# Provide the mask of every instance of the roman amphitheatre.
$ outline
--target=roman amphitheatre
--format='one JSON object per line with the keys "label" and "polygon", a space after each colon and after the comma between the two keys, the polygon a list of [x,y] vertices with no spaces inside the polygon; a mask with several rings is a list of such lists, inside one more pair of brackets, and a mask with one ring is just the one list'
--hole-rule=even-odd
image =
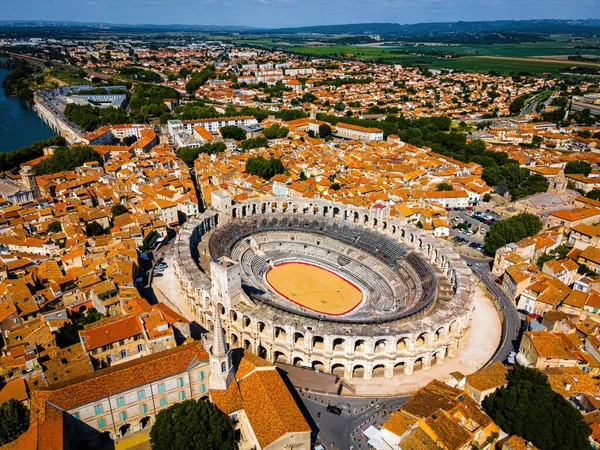
{"label": "roman amphitheatre", "polygon": [[369,209],[319,200],[298,198],[260,198],[234,204],[228,192],[218,191],[212,194],[212,207],[183,226],[173,246],[174,269],[179,285],[180,309],[210,332],[214,330],[215,314],[219,315],[230,346],[246,348],[271,362],[300,366],[336,375],[348,382],[363,382],[393,380],[437,367],[454,358],[467,341],[474,308],[474,282],[472,272],[450,245],[405,222],[388,217],[388,208],[378,204]]}

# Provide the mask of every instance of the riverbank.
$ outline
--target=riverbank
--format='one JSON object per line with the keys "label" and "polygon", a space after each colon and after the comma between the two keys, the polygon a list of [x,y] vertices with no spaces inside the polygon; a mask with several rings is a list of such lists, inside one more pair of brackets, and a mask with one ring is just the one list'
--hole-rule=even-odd
{"label": "riverbank", "polygon": [[[23,147],[27,147],[33,142],[47,139],[52,137],[56,134],[38,115],[33,109],[27,107],[19,98],[8,95],[4,88],[0,88],[0,153],[8,152]],[[0,68],[0,85],[9,74],[11,72],[5,68]]]}

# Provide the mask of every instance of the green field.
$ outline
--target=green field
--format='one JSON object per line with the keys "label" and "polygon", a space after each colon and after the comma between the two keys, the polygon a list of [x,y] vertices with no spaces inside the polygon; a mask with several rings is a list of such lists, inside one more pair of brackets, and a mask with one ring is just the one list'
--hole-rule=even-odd
{"label": "green field", "polygon": [[[579,39],[557,38],[555,40],[539,42],[525,42],[518,44],[457,44],[441,45],[405,44],[378,46],[338,45],[316,45],[308,40],[304,45],[289,45],[266,38],[261,39],[238,41],[251,45],[259,45],[265,47],[277,48],[302,54],[327,57],[337,59],[357,59],[371,62],[419,65],[441,69],[445,68],[450,69],[480,72],[496,71],[505,74],[527,72],[536,75],[547,73],[555,74],[567,71],[569,67],[575,66],[600,67],[588,62],[562,60],[550,61],[538,61],[529,57],[555,57],[561,55],[573,55],[580,54],[600,57],[600,39]],[[528,58],[519,60],[511,60],[478,58],[482,56],[488,56],[518,58]],[[440,52],[461,56],[457,58],[442,58]]]}
{"label": "green field", "polygon": [[[404,64],[409,65],[420,65],[440,69],[450,69],[479,72],[497,71],[505,74],[523,72],[539,75],[547,72],[555,73],[567,71],[569,67],[576,66],[600,67],[591,63],[575,61],[541,61],[531,58],[516,60],[481,58],[472,53],[468,56],[455,58],[444,58],[436,56],[427,55],[425,51],[438,51],[442,47],[419,48],[419,54],[405,54],[395,53],[393,48],[346,46],[322,46],[318,47],[289,47],[287,50],[303,54],[336,58],[349,58],[375,62]],[[504,48],[503,52],[491,51],[498,46],[480,46],[481,56],[485,55],[504,57],[524,58],[528,56],[538,56],[557,55],[558,47],[546,47],[546,54],[540,48],[537,52],[530,48],[523,48],[520,55],[517,48]],[[563,54],[566,50],[562,48]]]}

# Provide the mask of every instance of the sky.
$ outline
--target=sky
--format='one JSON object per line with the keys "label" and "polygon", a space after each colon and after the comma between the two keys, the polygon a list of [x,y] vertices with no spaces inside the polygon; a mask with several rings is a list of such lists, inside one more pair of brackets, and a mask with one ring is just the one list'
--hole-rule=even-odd
{"label": "sky", "polygon": [[120,23],[183,24],[208,25],[241,25],[271,28],[331,24],[380,22],[406,23],[521,19],[583,19],[599,17],[597,0],[0,0],[0,18],[6,20],[45,20]]}

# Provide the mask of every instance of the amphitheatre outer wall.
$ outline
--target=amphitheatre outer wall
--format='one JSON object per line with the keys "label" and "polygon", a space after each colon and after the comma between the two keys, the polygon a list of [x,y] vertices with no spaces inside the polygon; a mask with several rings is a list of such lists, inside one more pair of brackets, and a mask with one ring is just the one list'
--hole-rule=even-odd
{"label": "amphitheatre outer wall", "polygon": [[[184,305],[180,305],[187,316],[212,332],[214,314],[220,314],[230,346],[246,348],[270,361],[312,367],[321,371],[337,374],[345,379],[382,377],[391,378],[396,375],[410,375],[419,370],[428,370],[435,364],[442,364],[447,357],[453,358],[464,344],[469,330],[473,308],[474,279],[470,270],[450,245],[423,232],[412,225],[389,217],[387,207],[380,204],[368,209],[319,200],[284,198],[255,199],[232,205],[230,196],[222,190],[213,193],[212,203],[213,208],[186,223],[176,239],[174,247],[175,271]],[[243,294],[234,303],[217,295],[210,274],[198,265],[198,261],[208,249],[207,240],[217,227],[239,218],[261,216],[275,213],[301,217],[322,217],[334,221],[350,223],[373,230],[399,242],[418,254],[434,268],[438,278],[437,299],[434,305],[409,317],[389,322],[352,324],[296,315],[250,299]]]}

